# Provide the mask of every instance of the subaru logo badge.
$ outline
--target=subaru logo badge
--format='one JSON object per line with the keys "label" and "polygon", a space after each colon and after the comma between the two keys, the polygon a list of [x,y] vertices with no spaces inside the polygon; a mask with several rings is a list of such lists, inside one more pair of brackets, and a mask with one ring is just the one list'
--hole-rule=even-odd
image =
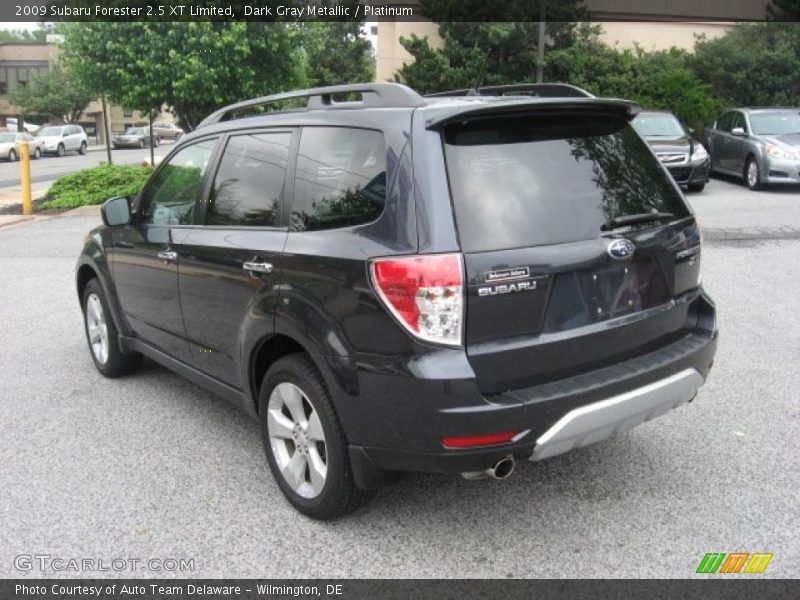
{"label": "subaru logo badge", "polygon": [[608,255],[613,259],[618,260],[623,260],[631,258],[635,250],[634,244],[629,239],[615,239],[608,245],[607,250]]}

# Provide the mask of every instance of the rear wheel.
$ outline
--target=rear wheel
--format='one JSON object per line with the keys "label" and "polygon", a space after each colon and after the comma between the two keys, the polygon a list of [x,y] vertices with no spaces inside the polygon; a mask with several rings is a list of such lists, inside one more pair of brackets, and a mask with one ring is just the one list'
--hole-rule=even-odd
{"label": "rear wheel", "polygon": [[8,160],[11,162],[13,162],[17,160],[17,156],[16,151],[12,149],[11,151],[10,149],[8,156]]}
{"label": "rear wheel", "polygon": [[747,186],[752,190],[758,190],[762,187],[758,165],[754,157],[750,156],[748,159],[745,166],[744,175]]}
{"label": "rear wheel", "polygon": [[288,500],[298,511],[314,519],[327,520],[342,516],[354,510],[369,498],[370,493],[359,489],[355,486],[349,460],[347,442],[321,377],[306,355],[296,354],[280,359],[274,363],[265,376],[259,395],[259,411],[262,428],[262,437],[270,469],[279,487]]}
{"label": "rear wheel", "polygon": [[120,350],[118,332],[110,313],[105,295],[99,281],[95,278],[89,281],[84,290],[83,301],[84,320],[87,339],[92,359],[98,371],[103,375],[110,378],[116,378],[134,371],[141,363],[143,357],[139,354],[122,354]]}

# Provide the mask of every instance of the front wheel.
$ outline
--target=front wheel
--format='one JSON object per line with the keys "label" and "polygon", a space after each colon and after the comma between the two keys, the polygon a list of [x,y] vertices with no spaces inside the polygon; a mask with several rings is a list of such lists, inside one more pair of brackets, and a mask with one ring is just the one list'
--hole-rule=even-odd
{"label": "front wheel", "polygon": [[37,146],[34,150],[33,154],[33,158],[37,160],[41,157],[41,149],[38,147]]}
{"label": "front wheel", "polygon": [[758,164],[754,158],[750,157],[747,161],[745,168],[745,180],[748,188],[754,191],[760,190],[762,186]]}
{"label": "front wheel", "polygon": [[359,489],[355,486],[349,460],[347,443],[321,376],[307,355],[295,354],[280,359],[274,363],[265,376],[259,395],[259,412],[262,429],[262,437],[270,469],[279,487],[289,502],[300,512],[313,519],[326,520],[342,516],[354,510],[369,498],[370,493]]}
{"label": "front wheel", "polygon": [[122,354],[119,347],[119,335],[110,313],[104,291],[99,281],[95,278],[87,283],[83,296],[83,308],[86,334],[91,356],[98,371],[106,377],[115,378],[133,372],[141,363],[143,357],[139,354]]}
{"label": "front wheel", "polygon": [[79,154],[81,155],[85,155],[87,152],[87,146],[86,142],[81,142],[79,150]]}
{"label": "front wheel", "polygon": [[15,162],[17,159],[17,155],[15,151],[14,149],[10,150],[8,156],[8,160],[11,162]]}
{"label": "front wheel", "polygon": [[66,150],[65,151],[65,146],[63,144],[59,144],[57,148],[57,157],[61,157],[65,156]]}

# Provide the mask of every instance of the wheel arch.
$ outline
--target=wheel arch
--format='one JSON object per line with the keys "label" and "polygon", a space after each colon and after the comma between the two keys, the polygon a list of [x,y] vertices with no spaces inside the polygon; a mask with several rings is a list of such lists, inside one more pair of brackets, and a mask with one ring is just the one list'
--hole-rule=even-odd
{"label": "wheel arch", "polygon": [[[276,333],[262,339],[253,349],[248,360],[248,371],[247,378],[249,389],[249,399],[252,404],[254,412],[258,414],[258,402],[261,385],[268,370],[280,358],[294,354],[302,353],[308,356],[317,369],[322,373],[318,362],[308,348],[293,337],[280,333]],[[323,373],[323,380],[326,378]]]}

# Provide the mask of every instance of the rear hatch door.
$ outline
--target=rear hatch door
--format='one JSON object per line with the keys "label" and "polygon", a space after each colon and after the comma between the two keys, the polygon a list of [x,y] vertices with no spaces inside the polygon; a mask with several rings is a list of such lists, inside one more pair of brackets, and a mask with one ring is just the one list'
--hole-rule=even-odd
{"label": "rear hatch door", "polygon": [[467,291],[465,340],[468,356],[484,393],[495,393],[572,376],[622,360],[676,340],[686,332],[687,308],[679,299],[698,285],[700,233],[683,196],[647,145],[629,125],[629,116],[600,106],[533,107],[514,114],[476,114],[441,125],[451,195],[461,248],[464,254]]}

